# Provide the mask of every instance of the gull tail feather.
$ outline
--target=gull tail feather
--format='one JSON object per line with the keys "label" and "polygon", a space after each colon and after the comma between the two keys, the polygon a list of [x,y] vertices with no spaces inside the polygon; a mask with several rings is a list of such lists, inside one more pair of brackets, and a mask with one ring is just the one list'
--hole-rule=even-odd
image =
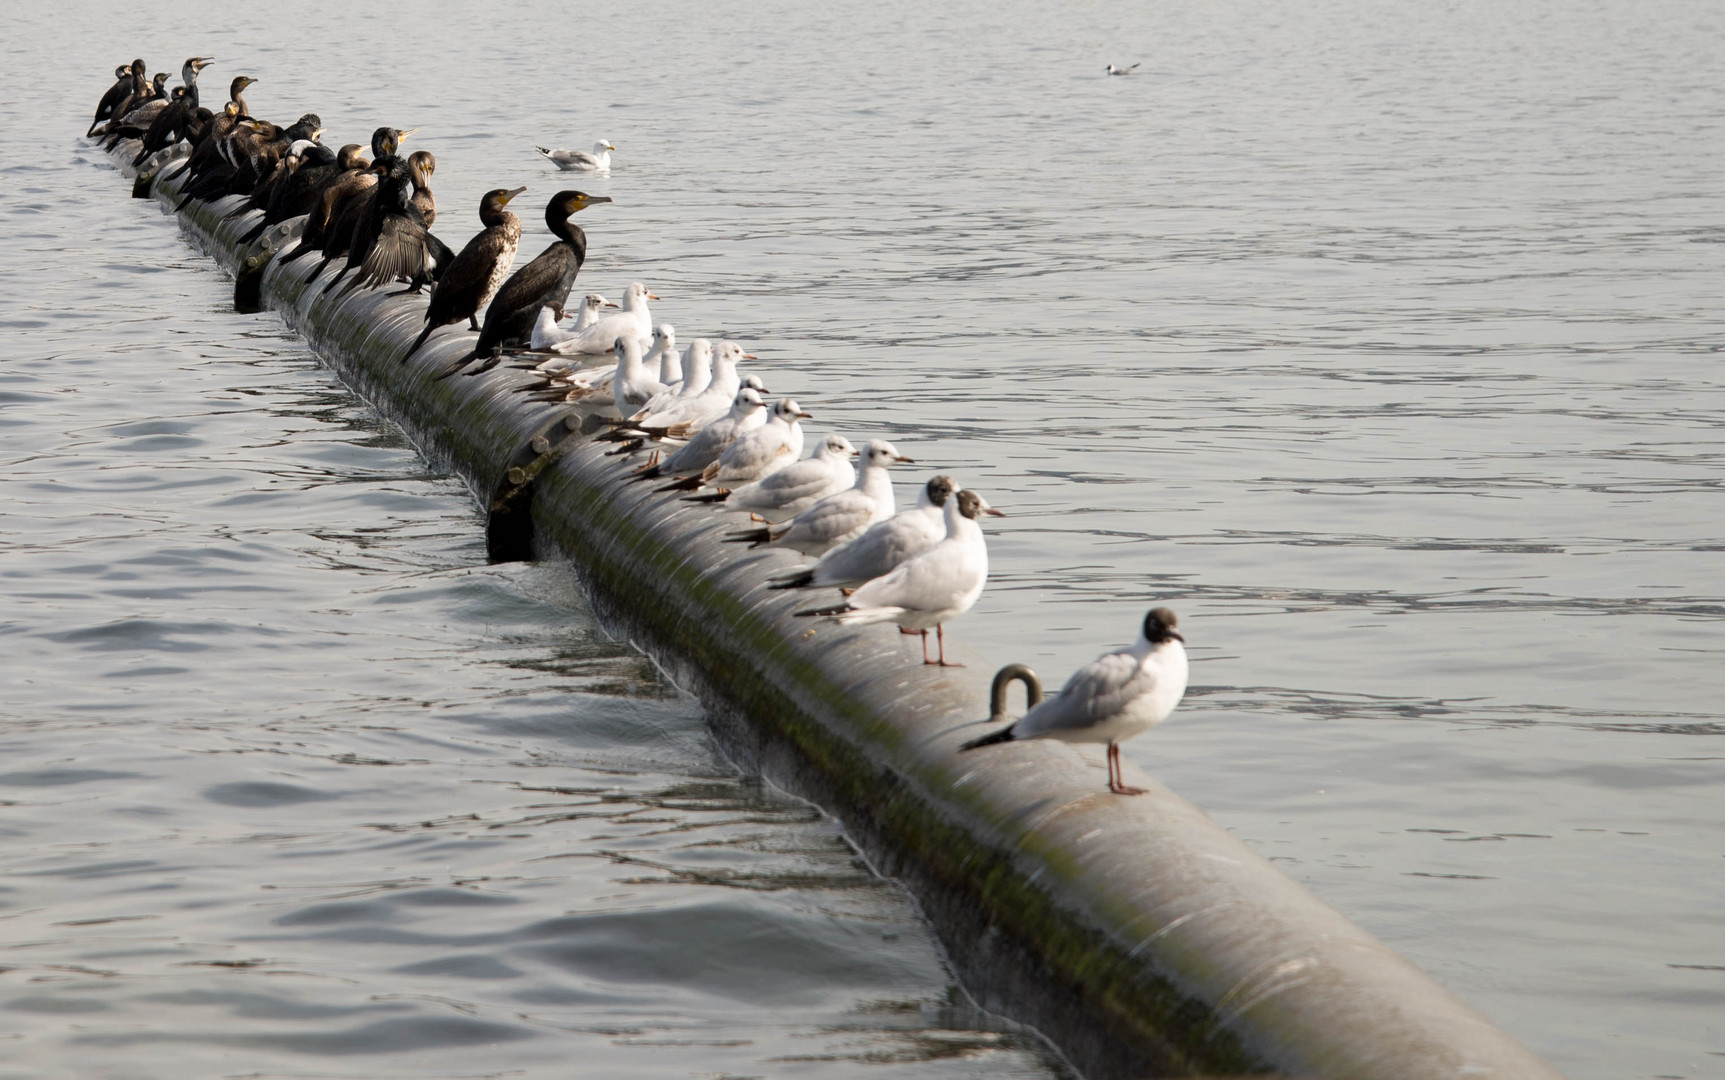
{"label": "gull tail feather", "polygon": [[963,743],[959,748],[960,752],[994,744],[1014,741],[1014,725],[1008,725],[1007,727],[984,736]]}

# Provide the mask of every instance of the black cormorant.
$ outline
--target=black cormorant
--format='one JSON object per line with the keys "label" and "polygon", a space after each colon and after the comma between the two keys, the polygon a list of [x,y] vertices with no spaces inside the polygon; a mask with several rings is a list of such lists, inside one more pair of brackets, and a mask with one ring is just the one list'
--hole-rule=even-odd
{"label": "black cormorant", "polygon": [[548,228],[558,238],[526,266],[515,272],[500,288],[488,308],[476,348],[437,376],[443,379],[464,369],[471,361],[483,357],[482,365],[470,374],[480,374],[496,366],[506,345],[525,343],[542,307],[549,305],[564,306],[586,254],[586,238],[582,229],[572,224],[569,217],[590,205],[613,201],[608,197],[591,196],[579,191],[567,190],[557,193],[546,207],[545,218]]}
{"label": "black cormorant", "polygon": [[[112,116],[114,108],[133,91],[135,85],[132,76],[132,65],[122,64],[115,69],[116,82],[105,92],[96,109],[94,118],[87,132],[87,137],[93,136],[97,126]],[[141,59],[134,62],[139,65],[143,63]]]}
{"label": "black cormorant", "polygon": [[342,291],[342,297],[361,285],[380,286],[400,278],[412,285],[406,292],[417,293],[427,281],[435,280],[453,258],[454,253],[428,230],[436,211],[426,175],[435,169],[435,158],[428,152],[420,151],[410,155],[404,164],[398,157],[390,175],[380,181],[370,221],[355,236],[343,274],[357,267],[359,271]]}
{"label": "black cormorant", "polygon": [[184,137],[186,128],[199,106],[197,79],[201,70],[213,61],[211,57],[190,57],[182,66],[182,86],[167,107],[157,114],[143,137],[143,145],[131,164],[137,168],[149,156]]}

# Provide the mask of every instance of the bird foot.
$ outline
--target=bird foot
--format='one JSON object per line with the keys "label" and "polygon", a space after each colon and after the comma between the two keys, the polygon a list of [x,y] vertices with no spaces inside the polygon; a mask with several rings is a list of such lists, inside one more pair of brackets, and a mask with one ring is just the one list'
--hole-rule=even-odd
{"label": "bird foot", "polygon": [[[897,628],[902,635],[915,636],[923,635],[923,631],[902,627]],[[847,597],[855,590],[848,590],[840,589]]]}
{"label": "bird foot", "polygon": [[1122,784],[1111,783],[1109,789],[1112,793],[1123,795],[1141,795],[1146,793],[1146,789]]}

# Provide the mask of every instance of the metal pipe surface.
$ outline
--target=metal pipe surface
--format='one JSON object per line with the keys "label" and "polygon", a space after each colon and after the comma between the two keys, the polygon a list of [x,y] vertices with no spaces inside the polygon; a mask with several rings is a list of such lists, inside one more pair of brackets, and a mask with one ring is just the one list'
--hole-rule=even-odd
{"label": "metal pipe surface", "polygon": [[[1330,908],[1179,796],[1139,773],[1143,797],[1111,796],[1072,748],[1048,742],[1009,743],[982,754],[955,751],[990,716],[988,671],[976,657],[962,669],[922,667],[915,642],[890,626],[848,628],[791,617],[808,599],[765,588],[766,576],[795,557],[721,544],[728,517],[624,479],[630,467],[575,430],[570,406],[536,403],[509,391],[530,377],[509,369],[437,382],[431,376],[470,347],[471,332],[443,329],[406,365],[399,361],[423,323],[424,299],[359,290],[336,302],[300,280],[310,267],[266,265],[236,242],[257,218],[220,219],[236,202],[225,200],[180,214],[183,230],[288,320],[351,387],[404,428],[431,459],[464,475],[508,542],[574,561],[598,610],[711,709],[720,738],[739,762],[832,812],[878,869],[903,881],[923,904],[965,986],[981,1005],[1036,1027],[1092,1079],[1269,1073],[1354,1080],[1539,1080],[1560,1074],[1404,958]],[[261,242],[290,240],[298,228],[275,228]],[[172,205],[175,193],[158,183],[154,195]]]}

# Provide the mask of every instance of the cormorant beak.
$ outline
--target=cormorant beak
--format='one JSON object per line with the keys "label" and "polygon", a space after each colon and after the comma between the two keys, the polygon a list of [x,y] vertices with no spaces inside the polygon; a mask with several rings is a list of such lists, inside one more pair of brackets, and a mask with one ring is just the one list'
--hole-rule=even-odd
{"label": "cormorant beak", "polygon": [[522,186],[506,191],[501,200],[502,204],[506,204],[514,198],[527,190],[526,186]]}
{"label": "cormorant beak", "polygon": [[914,460],[902,455],[894,455],[893,460],[900,463],[915,464]]}
{"label": "cormorant beak", "polygon": [[199,71],[208,66],[214,61],[214,57],[194,58],[193,64],[195,70]]}
{"label": "cormorant beak", "polygon": [[405,141],[412,135],[421,129],[417,128],[408,129],[401,131],[397,138],[398,144]]}

